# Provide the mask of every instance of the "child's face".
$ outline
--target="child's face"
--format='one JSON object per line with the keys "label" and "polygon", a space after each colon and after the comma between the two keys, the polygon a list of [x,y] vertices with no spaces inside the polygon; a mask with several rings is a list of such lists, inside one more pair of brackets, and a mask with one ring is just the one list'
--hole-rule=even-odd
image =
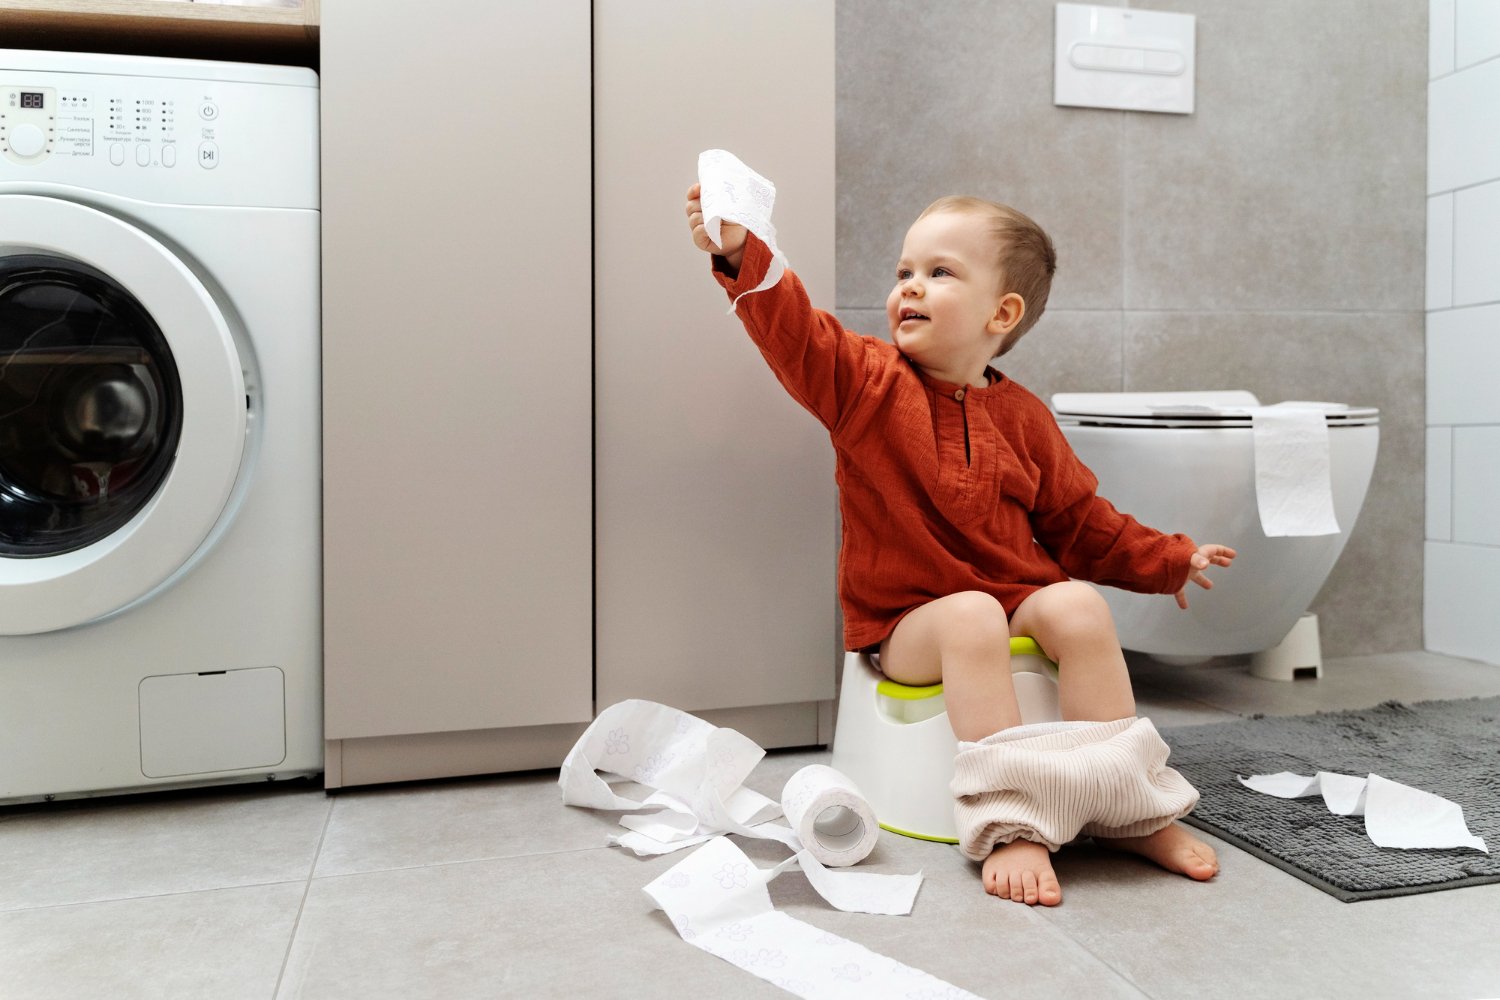
{"label": "child's face", "polygon": [[908,231],[897,268],[897,281],[887,300],[887,311],[892,340],[903,353],[929,373],[961,384],[980,380],[1003,335],[1001,280],[994,239],[984,218],[964,212],[938,212],[918,220]]}

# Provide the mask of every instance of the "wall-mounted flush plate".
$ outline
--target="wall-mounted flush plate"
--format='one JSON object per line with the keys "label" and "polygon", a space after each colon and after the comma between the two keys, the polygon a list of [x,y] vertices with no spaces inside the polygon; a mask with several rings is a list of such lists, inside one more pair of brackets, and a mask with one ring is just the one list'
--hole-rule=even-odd
{"label": "wall-mounted flush plate", "polygon": [[1189,114],[1194,111],[1195,49],[1195,15],[1060,2],[1056,7],[1054,104],[1060,105]]}

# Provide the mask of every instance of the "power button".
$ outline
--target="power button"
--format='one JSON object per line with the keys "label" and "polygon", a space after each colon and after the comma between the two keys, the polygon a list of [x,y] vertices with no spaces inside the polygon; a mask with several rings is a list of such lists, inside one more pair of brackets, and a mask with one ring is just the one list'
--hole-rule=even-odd
{"label": "power button", "polygon": [[209,102],[204,102],[200,107],[199,112],[202,119],[206,121],[215,121],[219,116],[219,110],[216,104]]}

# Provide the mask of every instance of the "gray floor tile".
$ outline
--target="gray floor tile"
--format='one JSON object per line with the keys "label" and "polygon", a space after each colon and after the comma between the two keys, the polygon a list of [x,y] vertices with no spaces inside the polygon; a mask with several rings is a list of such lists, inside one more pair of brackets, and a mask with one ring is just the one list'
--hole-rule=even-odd
{"label": "gray floor tile", "polygon": [[[684,942],[640,889],[686,855],[638,859],[615,848],[313,880],[279,998],[492,997],[786,996],[782,992]],[[845,914],[826,906],[798,873],[786,873],[770,885],[771,898],[778,910],[987,997],[1014,994],[1015,978],[1011,965],[994,960],[1009,942],[1025,939],[1029,959],[1040,971],[1028,972],[1028,997],[1141,997],[1139,993],[1028,909],[984,895],[972,868],[951,848],[886,836],[892,848],[876,870],[914,870],[916,857],[925,856],[928,878],[909,918]],[[751,843],[746,852],[763,868],[786,856],[784,847]]]}
{"label": "gray floor tile", "polygon": [[215,890],[74,905],[41,907],[0,913],[0,993],[8,1000],[55,1000],[59,998],[109,998],[113,1000],[263,1000],[274,995],[306,884],[301,882]]}
{"label": "gray floor tile", "polygon": [[1057,864],[1065,898],[1063,905],[1039,914],[1153,998],[1278,997],[1366,1000],[1385,998],[1494,996],[1500,977],[1500,951],[1493,947],[1493,930],[1500,916],[1500,884],[1384,900],[1346,904],[1208,835],[1194,831],[1218,851],[1222,873],[1207,884],[1166,873],[1142,860],[1082,846],[1065,849]]}
{"label": "gray floor tile", "polygon": [[563,807],[555,772],[338,792],[315,874],[324,876],[605,847],[609,833],[617,832],[617,814]]}
{"label": "gray floor tile", "polygon": [[285,786],[260,790],[237,789],[61,803],[0,812],[0,911],[306,879],[311,871],[331,804],[321,788]]}
{"label": "gray floor tile", "polygon": [[1368,707],[1387,700],[1416,701],[1500,695],[1500,667],[1418,651],[1325,660],[1323,678],[1287,682],[1266,680],[1251,675],[1243,661],[1215,661],[1200,667],[1172,667],[1139,663],[1132,657],[1132,672],[1139,686],[1153,691],[1164,691],[1240,715],[1287,715]]}

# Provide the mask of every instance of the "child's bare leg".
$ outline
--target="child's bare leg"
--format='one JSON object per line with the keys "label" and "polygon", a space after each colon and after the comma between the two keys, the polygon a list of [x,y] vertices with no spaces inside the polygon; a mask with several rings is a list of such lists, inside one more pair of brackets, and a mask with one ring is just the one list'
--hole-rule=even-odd
{"label": "child's bare leg", "polygon": [[[1106,722],[1135,715],[1135,706],[1127,669],[1109,608],[1101,595],[1087,584],[1071,580],[1041,589],[1023,601],[1010,622],[1015,635],[1030,635],[1059,666],[1059,693],[1063,719]],[[1175,821],[1152,835],[1130,838],[1093,838],[1103,846],[1138,854],[1169,870],[1202,881],[1213,877],[1219,869],[1214,850]]]}
{"label": "child's bare leg", "polygon": [[1127,668],[1109,608],[1102,595],[1086,583],[1071,581],[1048,586],[1031,594],[1020,604],[1011,620],[1012,635],[1033,637],[1059,666],[1059,694],[1063,719],[1106,722],[1135,715],[1135,705]]}
{"label": "child's bare leg", "polygon": [[1019,724],[1019,710],[1010,676],[1009,627],[1003,607],[994,598],[979,592],[963,592],[938,599],[908,612],[882,644],[880,652],[881,672],[898,683],[920,687],[941,682],[952,729],[959,740],[975,741]]}
{"label": "child's bare leg", "polygon": [[[942,682],[950,722],[958,739],[974,742],[1021,722],[1010,674],[1009,642],[1011,631],[1004,610],[994,598],[979,592],[965,592],[941,598],[908,613],[881,646],[881,671],[899,683],[919,686]],[[1062,894],[1046,846],[1017,839],[996,849],[983,864],[982,883],[987,891],[1002,898],[1030,904],[1057,905]]]}

